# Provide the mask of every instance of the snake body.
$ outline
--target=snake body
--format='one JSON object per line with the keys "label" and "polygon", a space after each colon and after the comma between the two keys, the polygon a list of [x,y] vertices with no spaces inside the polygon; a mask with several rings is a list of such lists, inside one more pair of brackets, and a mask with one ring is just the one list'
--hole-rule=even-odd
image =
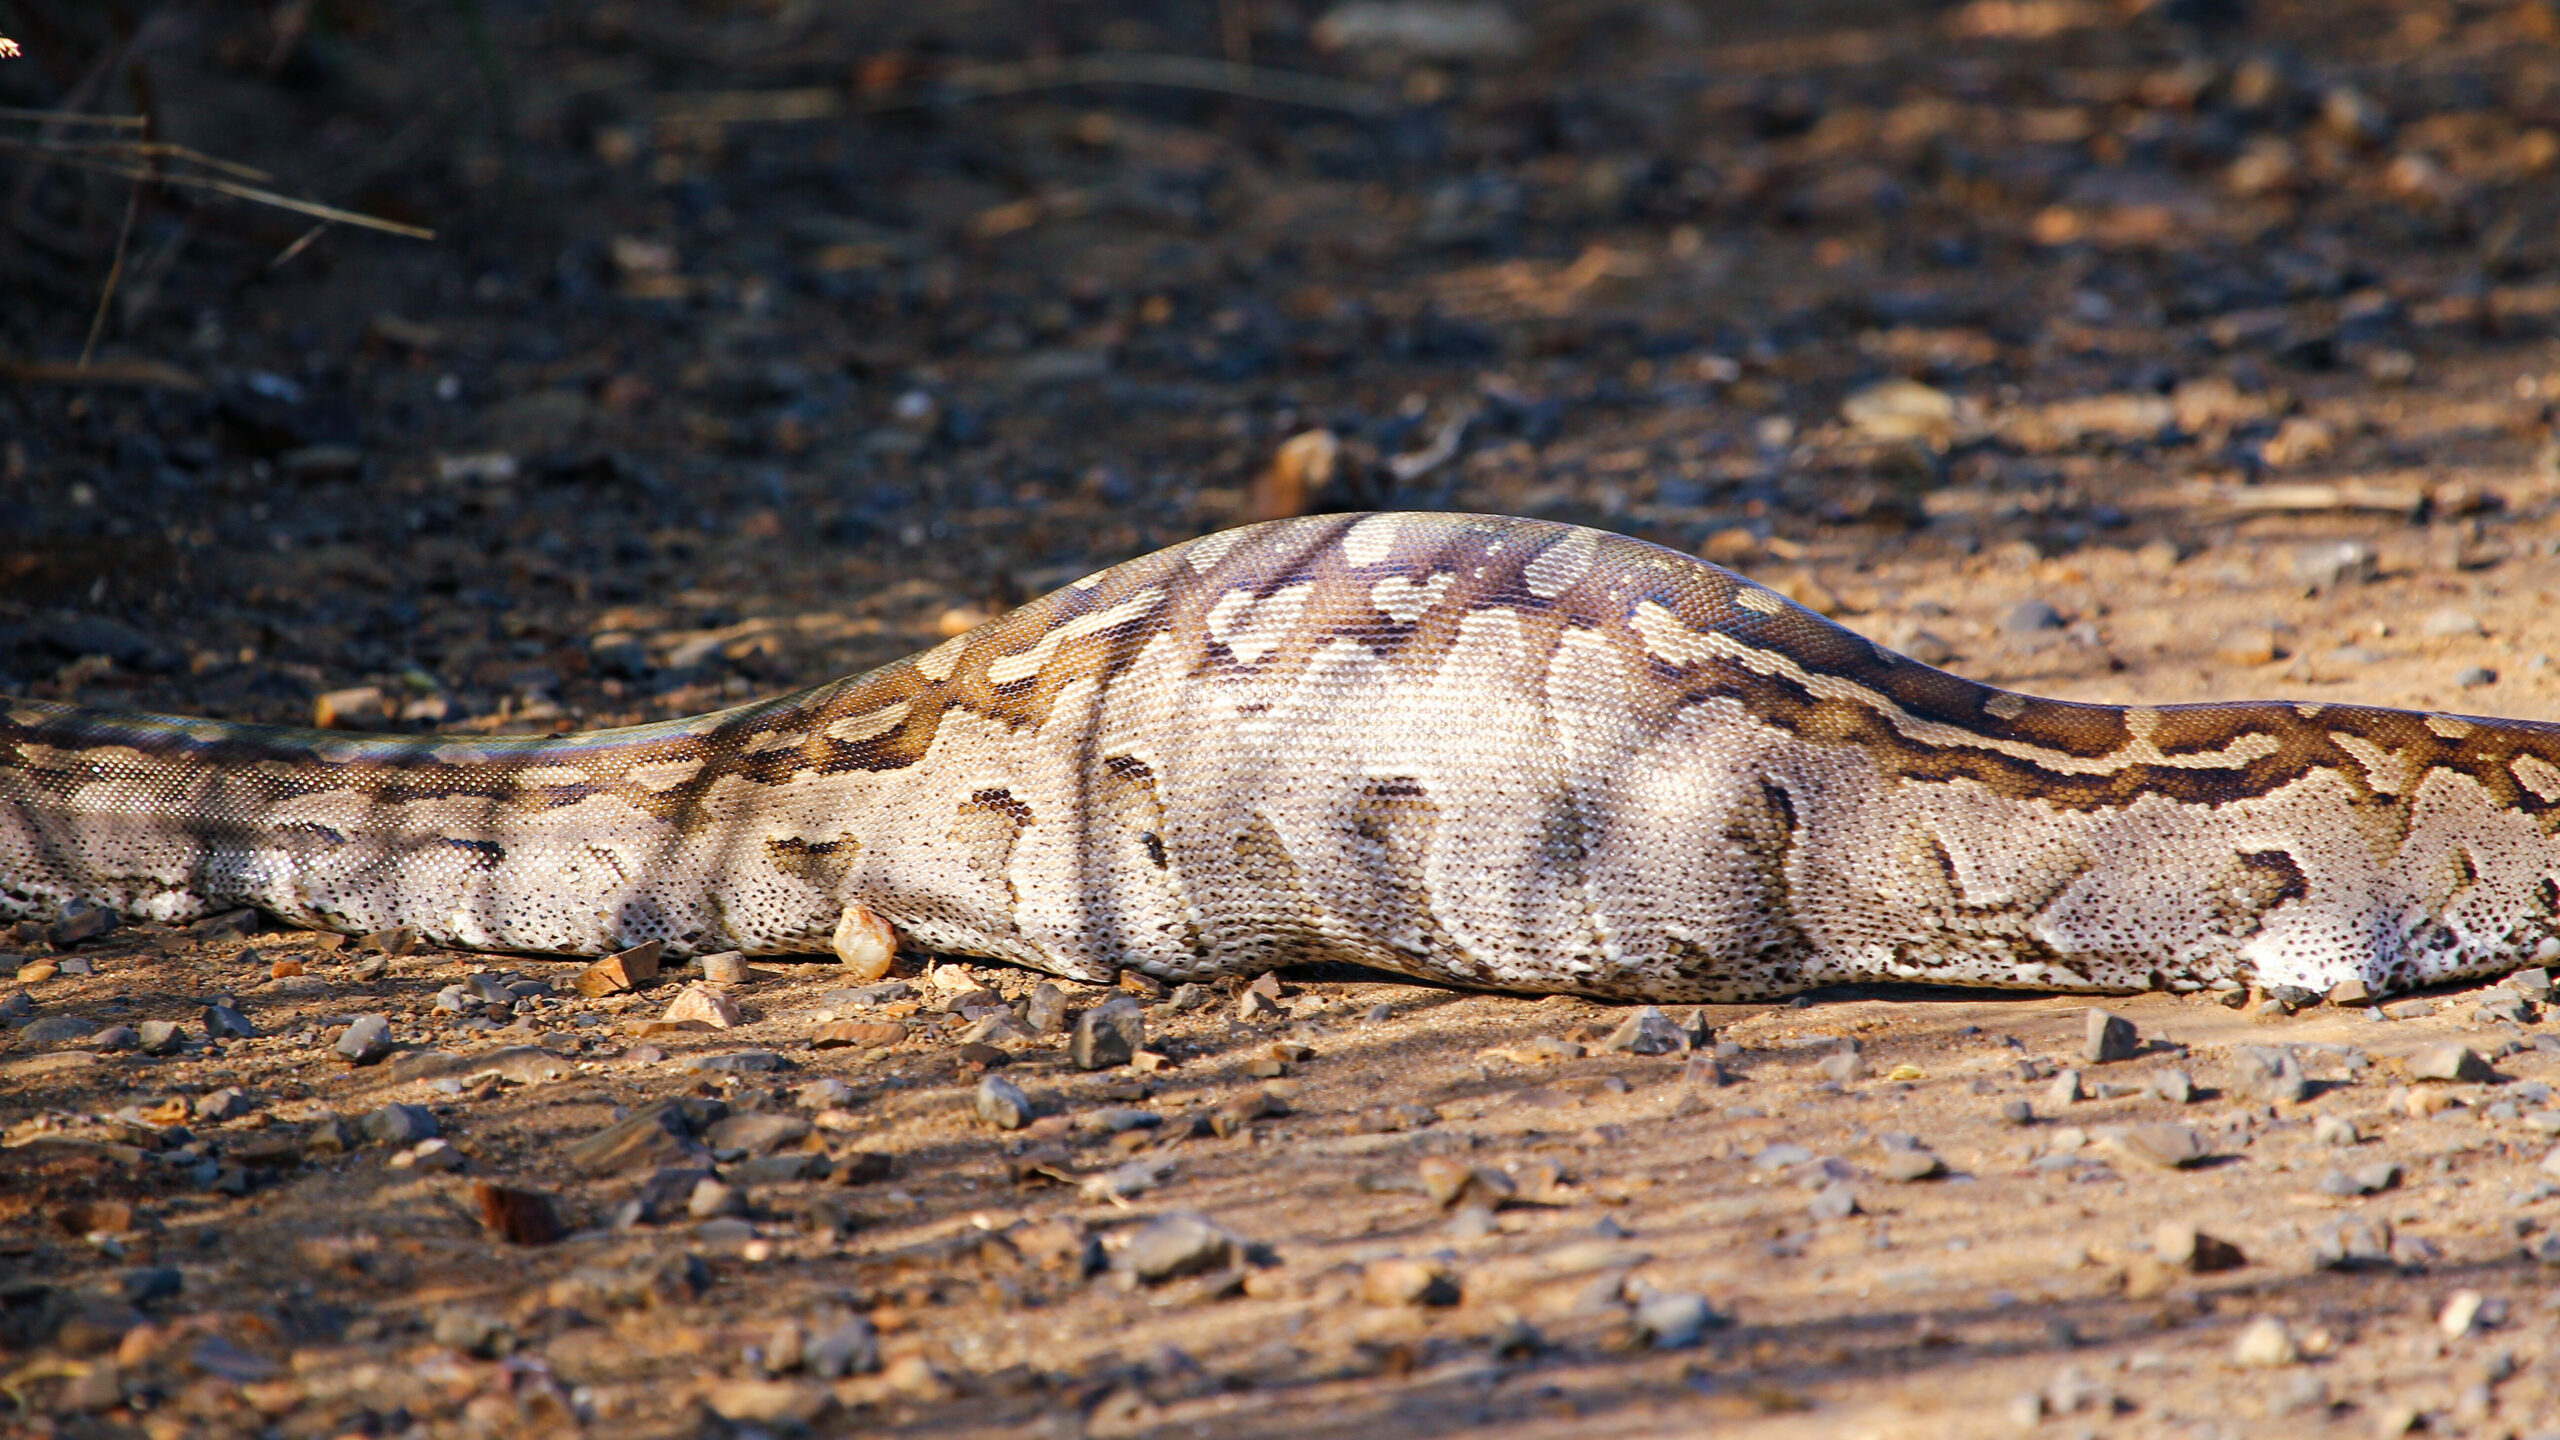
{"label": "snake body", "polygon": [[2284,701],[2126,708],[2029,698],[1918,664],[1718,567],[1640,541],[1566,525],[1478,515],[1369,514],[1283,521],[1215,534],[1100,572],[923,653],[855,677],[696,718],[548,738],[368,737],[0,699],[0,917],[46,917],[79,900],[166,922],[248,905],[300,926],[358,933],[404,925],[447,947],[593,955],[656,939],[674,953],[824,951],[849,911],[868,910],[918,945],[1103,982],[1127,966],[1173,982],[1335,959],[1463,986],[1657,1000],[1734,1000],[1860,978],[2104,992],[2248,984],[2401,989],[2560,957],[2560,726]]}

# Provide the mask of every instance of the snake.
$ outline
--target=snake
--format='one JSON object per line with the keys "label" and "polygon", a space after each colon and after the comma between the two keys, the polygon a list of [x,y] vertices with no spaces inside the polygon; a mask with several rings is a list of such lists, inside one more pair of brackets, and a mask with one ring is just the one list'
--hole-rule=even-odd
{"label": "snake", "polygon": [[1307,962],[1345,962],[1454,987],[1678,1003],[1770,999],[1829,984],[1893,982],[2095,993],[2362,984],[2376,995],[2560,959],[2560,725],[2329,703],[2092,704],[2030,697],[1916,662],[1731,571],[1641,540],[1567,524],[1489,515],[1388,512],[1301,517],[1216,532],[1095,573],[913,656],[849,678],[695,717],[544,737],[362,734],[0,698],[0,918],[45,919],[80,903],[169,924],[250,908],[291,926],[360,935],[400,927],[450,949],[593,957],[656,941],[668,955],[877,953],[878,944],[1013,963],[1079,981],[1203,982]]}

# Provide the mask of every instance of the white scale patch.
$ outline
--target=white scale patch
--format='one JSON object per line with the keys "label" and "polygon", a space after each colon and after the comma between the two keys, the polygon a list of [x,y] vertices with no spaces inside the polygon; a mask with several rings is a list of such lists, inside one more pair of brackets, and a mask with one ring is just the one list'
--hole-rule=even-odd
{"label": "white scale patch", "polygon": [[1731,659],[1756,673],[1784,677],[1820,698],[1846,700],[1866,706],[1884,716],[1905,739],[1940,748],[1973,748],[2009,755],[2064,774],[2107,774],[2135,764],[2194,769],[2237,768],[2281,748],[2277,738],[2261,733],[2239,736],[2221,751],[2166,755],[2144,734],[2105,757],[2082,757],[2019,740],[1989,735],[1914,716],[1884,694],[1840,677],[1807,670],[1790,655],[1749,646],[1721,632],[1692,630],[1666,608],[1650,600],[1639,603],[1631,621],[1652,653],[1675,664],[1692,665],[1713,658]]}
{"label": "white scale patch", "polygon": [[1372,606],[1400,624],[1412,624],[1433,608],[1455,583],[1454,575],[1442,571],[1419,583],[1401,575],[1380,581],[1372,588],[1370,599]]}
{"label": "white scale patch", "polygon": [[889,732],[904,722],[912,708],[911,703],[902,701],[880,709],[841,718],[829,724],[822,733],[828,738],[846,744],[856,744]]}
{"label": "white scale patch", "polygon": [[1734,602],[1743,608],[1771,615],[1781,614],[1785,608],[1784,601],[1774,593],[1762,588],[1747,584],[1742,584],[1735,587]]}
{"label": "white scale patch", "polygon": [[965,648],[966,635],[950,639],[914,657],[910,662],[913,668],[927,680],[936,683],[947,681],[956,669]]}
{"label": "white scale patch", "polygon": [[2026,698],[2017,694],[2003,691],[1993,694],[1985,699],[1982,708],[1985,713],[2002,720],[2014,720],[2026,710]]}
{"label": "white scale patch", "polygon": [[2560,800],[2560,769],[2534,755],[2526,754],[2515,757],[2510,763],[2510,768],[2520,785],[2548,803]]}
{"label": "white scale patch", "polygon": [[2330,732],[2331,740],[2357,761],[2366,773],[2368,785],[2379,794],[2399,794],[2410,780],[2408,760],[2403,751],[2387,748],[2362,737],[2343,732]]}
{"label": "white scale patch", "polygon": [[1213,638],[1228,648],[1238,663],[1252,666],[1278,647],[1298,619],[1314,584],[1308,582],[1286,587],[1258,600],[1248,591],[1231,591],[1212,606],[1204,619]]}
{"label": "white scale patch", "polygon": [[995,659],[986,670],[989,683],[1003,685],[1038,674],[1061,645],[1088,635],[1104,632],[1149,615],[1165,592],[1161,585],[1144,589],[1108,609],[1092,612],[1050,629],[1030,649]]}
{"label": "white scale patch", "polygon": [[539,765],[519,772],[517,778],[519,784],[526,787],[570,785],[582,783],[587,779],[586,772],[574,766],[562,765]]}
{"label": "white scale patch", "polygon": [[2428,714],[2423,717],[2426,727],[2438,737],[2451,741],[2461,741],[2471,736],[2476,728],[2471,722],[2455,716]]}
{"label": "white scale patch", "polygon": [[1389,559],[1405,522],[1404,515],[1389,513],[1370,516],[1357,523],[1340,538],[1339,546],[1347,562],[1355,567],[1379,564]]}
{"label": "white scale patch", "polygon": [[1211,534],[1190,543],[1184,550],[1186,560],[1194,570],[1204,574],[1230,553],[1247,538],[1248,530],[1234,529]]}
{"label": "white scale patch", "polygon": [[1524,568],[1523,578],[1531,594],[1543,599],[1551,599],[1563,593],[1587,574],[1596,555],[1599,537],[1596,532],[1578,531],[1543,551]]}

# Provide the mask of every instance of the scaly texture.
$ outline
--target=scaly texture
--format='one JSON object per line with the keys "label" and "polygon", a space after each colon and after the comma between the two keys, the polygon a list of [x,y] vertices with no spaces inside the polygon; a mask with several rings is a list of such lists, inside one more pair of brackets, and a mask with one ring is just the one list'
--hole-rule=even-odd
{"label": "scaly texture", "polygon": [[917,944],[1102,981],[1124,965],[1176,981],[1324,958],[1472,986],[1667,1000],[1743,999],[1853,978],[2110,991],[2246,982],[2402,988],[2560,956],[2560,726],[2286,702],[2124,708],[2034,699],[1963,680],[1883,649],[1733,574],[1648,544],[1575,527],[1495,517],[1379,513],[1286,521],[1208,536],[1100,573],[909,660],[793,695],[693,719],[547,739],[375,738],[0,701],[0,916],[43,916],[78,898],[164,921],[249,905],[301,925],[356,932],[404,924],[447,946],[587,954],[658,939],[674,950],[822,951],[849,905],[869,906]]}

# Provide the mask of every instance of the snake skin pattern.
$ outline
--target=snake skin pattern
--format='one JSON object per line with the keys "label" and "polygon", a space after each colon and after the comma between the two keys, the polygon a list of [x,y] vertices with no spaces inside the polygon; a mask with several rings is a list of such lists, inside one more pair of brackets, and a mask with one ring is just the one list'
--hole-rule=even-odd
{"label": "snake skin pattern", "polygon": [[0,917],[49,916],[76,899],[167,922],[249,905],[299,925],[354,933],[405,925],[448,947],[591,955],[655,939],[673,951],[825,952],[841,919],[865,906],[915,945],[1106,982],[1124,965],[1172,982],[1334,959],[1465,986],[1657,1000],[1733,1000],[1858,978],[2107,992],[2249,983],[2401,989],[2560,957],[2560,726],[2305,702],[2116,707],[2027,698],[1917,664],[1717,567],[1639,541],[1570,526],[1498,517],[1380,513],[1284,521],[1211,535],[1099,573],[908,660],[792,695],[691,719],[545,739],[359,736],[0,700]]}

